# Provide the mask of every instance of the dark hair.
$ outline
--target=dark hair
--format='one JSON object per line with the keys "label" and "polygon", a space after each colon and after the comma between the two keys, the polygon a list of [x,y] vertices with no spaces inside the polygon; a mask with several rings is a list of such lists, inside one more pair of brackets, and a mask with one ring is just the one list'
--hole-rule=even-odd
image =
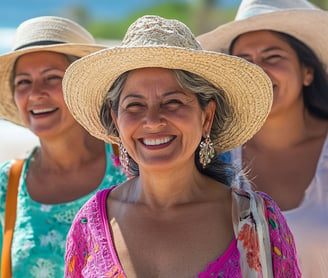
{"label": "dark hair", "polygon": [[[296,53],[300,62],[304,65],[313,69],[313,80],[310,85],[306,86],[303,85],[303,90],[302,88],[303,95],[304,105],[312,115],[318,118],[324,119],[328,119],[328,78],[326,70],[326,66],[318,58],[312,49],[302,42],[294,37],[288,34],[276,31],[269,30],[275,33],[279,36],[290,45],[290,46]],[[231,54],[235,43],[239,37],[238,35],[231,43],[229,49],[229,53]]]}
{"label": "dark hair", "polygon": [[[200,76],[186,71],[172,69],[176,79],[182,88],[187,89],[195,93],[199,102],[201,109],[205,109],[210,101],[214,100],[216,104],[216,109],[210,136],[212,139],[217,138],[227,122],[231,117],[232,113],[231,108],[225,98],[224,92]],[[109,134],[114,134],[118,136],[118,133],[113,122],[111,115],[111,108],[116,116],[118,114],[118,105],[120,96],[129,73],[130,72],[125,72],[116,79],[106,95],[100,110],[100,121]],[[195,164],[199,172],[211,177],[220,182],[229,186],[231,185],[237,175],[237,171],[231,164],[224,162],[220,155],[216,155],[212,160],[204,169],[199,161],[199,145],[195,154]],[[136,162],[130,157],[129,172],[132,176],[139,176],[139,168]]]}

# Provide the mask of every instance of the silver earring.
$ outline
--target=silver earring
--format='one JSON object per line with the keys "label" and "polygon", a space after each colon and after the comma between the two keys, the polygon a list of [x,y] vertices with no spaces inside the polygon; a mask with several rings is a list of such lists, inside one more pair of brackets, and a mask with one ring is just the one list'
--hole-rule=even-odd
{"label": "silver earring", "polygon": [[205,140],[204,140],[200,143],[200,147],[199,156],[200,162],[204,168],[210,163],[211,163],[212,158],[215,156],[215,150],[213,146],[213,143],[210,138],[209,134],[208,133]]}
{"label": "silver earring", "polygon": [[122,167],[124,171],[124,172],[128,173],[129,171],[129,161],[130,163],[129,157],[127,151],[121,142],[120,140],[119,145],[119,159]]}

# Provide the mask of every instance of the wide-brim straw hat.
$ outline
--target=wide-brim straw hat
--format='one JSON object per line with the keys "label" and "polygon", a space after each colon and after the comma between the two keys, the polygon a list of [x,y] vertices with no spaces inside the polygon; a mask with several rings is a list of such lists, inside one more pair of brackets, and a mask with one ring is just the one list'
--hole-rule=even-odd
{"label": "wide-brim straw hat", "polygon": [[11,81],[13,72],[13,68],[18,57],[24,54],[40,51],[51,51],[59,53],[81,57],[104,48],[104,45],[97,45],[94,39],[90,33],[78,24],[68,19],[55,16],[41,16],[24,21],[17,29],[15,33],[12,51],[0,56],[0,97],[1,101],[0,108],[0,118],[7,120],[19,125],[24,125],[20,118],[17,106],[14,101]]}
{"label": "wide-brim straw hat", "polygon": [[196,37],[204,49],[208,50],[228,53],[231,42],[237,37],[242,34],[253,31],[265,30],[269,30],[286,33],[298,39],[312,49],[317,56],[324,65],[328,66],[328,53],[327,49],[328,41],[328,12],[320,9],[312,4],[304,0],[243,0],[240,5],[234,21],[224,24],[209,32]]}
{"label": "wide-brim straw hat", "polygon": [[82,58],[70,65],[65,74],[63,81],[64,98],[70,111],[77,121],[94,136],[110,143],[118,143],[118,137],[114,134],[109,134],[101,123],[100,118],[100,110],[105,96],[115,80],[123,73],[134,69],[154,67],[185,70],[199,75],[223,90],[233,112],[230,120],[214,142],[217,152],[223,152],[243,144],[257,132],[263,124],[270,110],[272,102],[272,83],[262,69],[238,57],[203,50],[188,27],[179,21],[166,19],[156,16],[144,16],[135,21],[129,28],[120,46],[102,50]]}

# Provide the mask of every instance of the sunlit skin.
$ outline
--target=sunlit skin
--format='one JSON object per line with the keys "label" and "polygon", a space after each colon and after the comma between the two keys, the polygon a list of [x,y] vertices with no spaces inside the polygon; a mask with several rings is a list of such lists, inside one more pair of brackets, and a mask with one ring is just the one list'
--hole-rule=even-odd
{"label": "sunlit skin", "polygon": [[121,139],[129,154],[133,157],[140,167],[150,171],[158,170],[162,171],[163,167],[168,169],[194,165],[194,152],[201,140],[210,131],[209,124],[206,120],[206,112],[202,111],[194,93],[188,92],[180,87],[171,71],[157,68],[158,69],[143,69],[132,71],[129,75],[120,98],[117,124]]}
{"label": "sunlit skin", "polygon": [[268,31],[258,31],[254,32],[249,32],[240,36],[235,43],[233,49],[232,54],[243,58],[261,67],[268,75],[272,81],[274,98],[273,104],[270,116],[276,115],[278,112],[280,116],[285,113],[293,113],[297,110],[303,110],[302,86],[311,84],[313,76],[313,70],[301,64],[296,53],[287,42],[283,40],[275,33]]}
{"label": "sunlit skin", "polygon": [[200,173],[195,167],[194,153],[202,138],[210,132],[216,104],[212,101],[202,110],[194,93],[181,88],[170,70],[158,68],[135,69],[129,74],[119,100],[119,109],[117,117],[112,113],[123,144],[130,155],[139,164],[140,176],[133,178],[111,191],[107,200],[107,213],[110,223],[116,251],[127,277],[190,277],[206,268],[209,261],[213,261],[225,251],[234,237],[231,215],[231,192],[229,188],[213,179]]}
{"label": "sunlit skin", "polygon": [[14,74],[14,98],[21,117],[26,127],[39,137],[40,146],[31,159],[26,177],[28,191],[32,199],[41,203],[51,204],[72,201],[89,193],[98,187],[104,176],[106,161],[104,142],[93,137],[80,125],[74,119],[70,113],[64,101],[62,89],[62,79],[66,70],[69,65],[69,61],[65,55],[53,52],[45,52],[41,51],[25,54],[18,58]]}
{"label": "sunlit skin", "polygon": [[42,138],[50,138],[55,136],[59,136],[73,128],[80,128],[71,115],[64,101],[62,89],[62,79],[66,69],[70,65],[65,55],[53,52],[34,52],[22,56],[17,60],[14,81],[14,98],[25,126],[38,136]]}
{"label": "sunlit skin", "polygon": [[300,63],[297,54],[287,42],[275,32],[263,30],[242,34],[236,41],[232,49],[232,53],[260,66],[269,76],[273,84],[274,101],[271,111],[265,123],[258,133],[244,145],[242,150],[243,164],[249,171],[249,177],[256,189],[268,193],[278,204],[282,210],[288,210],[299,206],[304,197],[304,193],[313,178],[327,132],[328,124],[326,120],[319,119],[311,115],[304,105],[301,87],[310,85],[313,80],[313,69]]}

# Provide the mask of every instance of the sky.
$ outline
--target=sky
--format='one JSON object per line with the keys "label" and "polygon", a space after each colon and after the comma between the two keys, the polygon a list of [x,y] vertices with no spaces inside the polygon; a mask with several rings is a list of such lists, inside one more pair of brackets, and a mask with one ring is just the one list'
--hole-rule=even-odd
{"label": "sky", "polygon": [[[0,17],[0,54],[2,54],[10,51],[15,29],[20,23],[27,19],[38,16],[45,15],[62,15],[70,8],[79,5],[84,6],[90,14],[91,18],[100,19],[112,19],[119,18],[132,12],[137,9],[150,6],[156,3],[168,1],[177,1],[190,2],[196,0],[1,0]],[[222,6],[238,6],[241,0],[214,0]]]}
{"label": "sky", "polygon": [[[8,27],[15,28],[21,22],[31,17],[52,14],[62,14],[67,8],[78,6],[84,6],[92,16],[98,19],[117,19],[132,12],[137,9],[150,6],[156,3],[171,1],[172,2],[182,2],[203,1],[201,0],[1,0],[0,19],[0,27]],[[222,6],[237,6],[242,0],[213,0]]]}

